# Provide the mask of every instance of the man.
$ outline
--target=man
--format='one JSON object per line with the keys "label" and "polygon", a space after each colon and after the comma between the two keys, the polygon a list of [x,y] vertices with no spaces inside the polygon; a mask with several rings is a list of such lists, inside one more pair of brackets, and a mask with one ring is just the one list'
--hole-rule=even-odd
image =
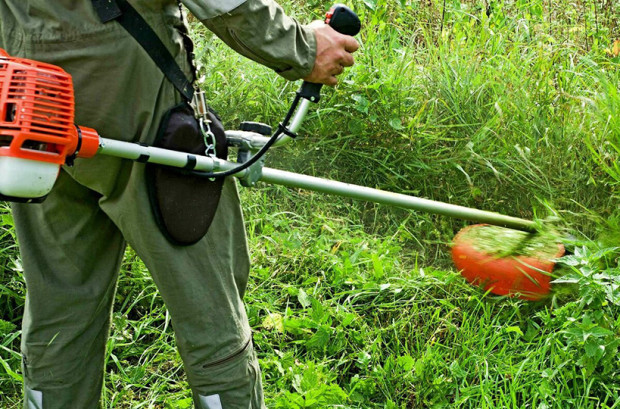
{"label": "man", "polygon": [[[23,366],[26,409],[98,408],[103,376],[103,362],[117,277],[126,244],[131,245],[150,271],[173,318],[175,333],[197,409],[264,408],[260,375],[242,300],[249,274],[249,260],[239,201],[234,181],[227,178],[213,223],[205,237],[193,246],[175,246],[160,233],[151,212],[144,181],[144,164],[104,156],[86,160],[77,159],[74,166],[63,168],[52,193],[41,205],[12,204],[28,290],[22,333]],[[11,55],[57,64],[73,76],[76,98],[76,123],[96,129],[103,137],[152,144],[163,113],[182,100],[179,94],[141,47],[116,21],[101,23],[90,1],[60,0],[3,0],[0,4],[0,45]],[[201,21],[235,50],[271,68],[290,81],[301,78],[334,86],[343,67],[353,65],[352,53],[359,47],[353,38],[341,35],[325,25],[302,26],[288,16],[271,0],[183,0],[184,5]],[[189,78],[191,73],[179,28],[183,23],[175,0],[131,0],[132,4],[165,44]]]}

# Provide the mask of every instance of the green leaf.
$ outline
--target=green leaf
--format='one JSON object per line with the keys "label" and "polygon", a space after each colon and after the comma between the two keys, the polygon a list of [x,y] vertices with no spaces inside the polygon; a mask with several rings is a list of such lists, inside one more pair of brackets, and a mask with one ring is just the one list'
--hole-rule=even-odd
{"label": "green leaf", "polygon": [[520,336],[524,336],[524,335],[521,329],[517,326],[510,326],[505,329],[505,330],[507,333],[511,333],[514,332],[520,335]]}
{"label": "green leaf", "polygon": [[21,383],[23,380],[22,376],[16,372],[12,370],[8,363],[3,359],[0,356],[0,364],[5,370],[8,375],[12,378]]}
{"label": "green leaf", "polygon": [[357,103],[354,107],[357,111],[362,112],[360,113],[368,114],[369,110],[370,103],[363,95],[357,94],[355,94],[350,97]]}
{"label": "green leaf", "polygon": [[541,4],[537,3],[535,3],[530,7],[530,11],[532,15],[538,17],[538,18],[542,18],[543,14],[543,8]]}
{"label": "green leaf", "polygon": [[375,11],[376,9],[377,4],[376,0],[363,0],[364,4],[371,10]]}
{"label": "green leaf", "polygon": [[374,278],[376,279],[380,279],[385,275],[382,261],[380,257],[375,253],[373,253],[371,257],[373,266],[374,274]]}
{"label": "green leaf", "polygon": [[3,336],[12,333],[17,327],[16,325],[10,322],[0,319],[0,336]]}
{"label": "green leaf", "polygon": [[183,399],[171,402],[167,402],[166,407],[168,409],[191,409],[193,406],[193,399],[191,398],[187,398]]}
{"label": "green leaf", "polygon": [[585,344],[584,346],[587,356],[593,358],[600,358],[604,354],[605,346],[600,344],[596,340],[592,339],[589,339]]}
{"label": "green leaf", "polygon": [[311,314],[311,319],[318,323],[322,323],[329,319],[330,315],[329,313],[326,313],[325,309],[319,300],[313,298],[311,301],[311,305],[312,309]]}
{"label": "green leaf", "polygon": [[298,300],[303,307],[306,308],[310,307],[312,304],[312,298],[302,289],[304,288],[299,288]]}
{"label": "green leaf", "polygon": [[331,338],[331,328],[325,325],[321,325],[317,331],[306,343],[307,347],[321,350],[326,347],[329,342]]}
{"label": "green leaf", "polygon": [[614,335],[614,332],[599,326],[597,326],[585,332],[585,336],[587,337],[591,336],[597,338],[603,338],[609,336]]}
{"label": "green leaf", "polygon": [[465,378],[467,376],[467,372],[462,368],[458,362],[459,361],[453,361],[450,365],[449,370],[450,368],[450,373],[455,377],[461,379]]}
{"label": "green leaf", "polygon": [[559,259],[559,262],[565,265],[570,266],[576,266],[580,265],[585,261],[581,258],[573,255],[568,255],[570,256],[565,256]]}
{"label": "green leaf", "polygon": [[361,367],[365,367],[368,366],[372,359],[372,355],[366,351],[365,350],[358,352],[357,360]]}
{"label": "green leaf", "polygon": [[409,355],[404,355],[406,356],[399,356],[397,360],[398,366],[407,372],[412,371],[415,365],[415,359],[413,358]]}
{"label": "green leaf", "polygon": [[14,221],[11,213],[5,213],[1,215],[2,225],[13,226],[14,226]]}
{"label": "green leaf", "polygon": [[343,319],[342,320],[342,326],[345,327],[349,326],[355,320],[356,316],[355,314],[351,313],[346,313]]}
{"label": "green leaf", "polygon": [[392,128],[396,130],[400,130],[404,129],[401,119],[399,118],[394,117],[389,120],[389,124]]}

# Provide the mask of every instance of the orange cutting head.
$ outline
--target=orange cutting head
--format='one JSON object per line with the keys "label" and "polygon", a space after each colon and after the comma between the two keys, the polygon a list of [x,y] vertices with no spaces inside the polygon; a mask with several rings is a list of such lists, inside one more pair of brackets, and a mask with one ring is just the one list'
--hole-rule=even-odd
{"label": "orange cutting head", "polygon": [[[538,300],[547,296],[551,289],[551,277],[554,266],[553,259],[561,257],[564,253],[564,246],[553,241],[543,242],[524,233],[482,224],[465,227],[454,237],[452,248],[452,257],[456,267],[460,270],[462,275],[468,282],[482,287],[486,291],[499,295],[517,296],[527,300]],[[514,252],[515,245],[521,250],[530,249],[521,253]],[[493,248],[495,244],[505,249]]]}

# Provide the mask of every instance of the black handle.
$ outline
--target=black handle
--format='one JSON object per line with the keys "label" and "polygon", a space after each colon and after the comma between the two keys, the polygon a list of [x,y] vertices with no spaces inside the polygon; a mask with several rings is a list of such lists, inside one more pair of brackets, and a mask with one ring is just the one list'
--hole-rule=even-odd
{"label": "black handle", "polygon": [[[361,28],[361,23],[357,15],[349,8],[342,4],[335,4],[326,14],[325,23],[329,25],[339,33],[351,36],[358,34]],[[320,91],[323,85],[323,84],[312,83],[304,81],[298,93],[301,97],[316,103],[320,100]]]}
{"label": "black handle", "polygon": [[335,4],[326,14],[325,23],[331,26],[335,30],[342,34],[353,36],[357,35],[361,28],[361,23],[357,15],[348,7],[342,4]]}

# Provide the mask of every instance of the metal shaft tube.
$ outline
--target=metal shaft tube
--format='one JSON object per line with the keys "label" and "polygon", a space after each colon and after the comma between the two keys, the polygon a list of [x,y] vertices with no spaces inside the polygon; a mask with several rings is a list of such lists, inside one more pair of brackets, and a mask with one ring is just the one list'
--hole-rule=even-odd
{"label": "metal shaft tube", "polygon": [[[303,189],[382,204],[447,216],[466,220],[491,224],[526,231],[534,232],[536,224],[531,221],[487,211],[464,207],[416,197],[320,178],[269,168],[263,168],[260,180],[264,182]],[[106,155],[149,163],[153,163],[180,168],[187,168],[191,165],[193,169],[207,172],[233,169],[239,164],[210,157],[179,152],[132,143],[100,138],[100,147],[98,153]],[[237,177],[244,177],[248,169],[233,175]]]}
{"label": "metal shaft tube", "polygon": [[305,189],[313,191],[377,203],[452,217],[472,221],[491,224],[529,232],[535,232],[535,223],[529,220],[503,215],[497,213],[459,206],[397,193],[330,180],[264,167],[261,181],[274,184]]}
{"label": "metal shaft tube", "polygon": [[[151,163],[179,168],[208,172],[217,171],[225,171],[236,167],[240,164],[202,155],[197,155],[133,143],[103,138],[100,138],[99,147],[97,154],[100,154],[147,163]],[[247,170],[243,170],[233,176],[240,177],[244,176]]]}

